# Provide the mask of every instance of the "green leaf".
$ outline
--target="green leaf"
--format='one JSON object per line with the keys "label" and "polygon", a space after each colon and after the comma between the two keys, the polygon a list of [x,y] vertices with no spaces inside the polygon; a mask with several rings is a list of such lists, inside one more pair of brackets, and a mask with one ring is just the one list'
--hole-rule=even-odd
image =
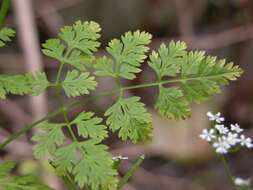
{"label": "green leaf", "polygon": [[25,95],[38,95],[44,91],[50,84],[48,81],[45,73],[38,73],[34,74],[28,73],[27,74],[7,75],[0,75],[0,98],[6,99],[6,94]]}
{"label": "green leaf", "polygon": [[61,176],[67,175],[65,174],[68,172],[70,172],[71,174],[74,165],[77,159],[76,148],[76,143],[73,143],[64,147],[62,147],[56,150],[55,155],[56,158],[55,159],[53,162],[54,165],[57,169],[57,173]]}
{"label": "green leaf", "polygon": [[158,52],[157,54],[154,50],[152,53],[149,58],[151,60],[147,63],[149,63],[150,67],[154,69],[158,76],[158,78],[161,78],[165,76],[176,76],[178,72],[179,74],[181,64],[183,59],[182,56],[186,55],[186,44],[183,42],[176,42],[176,43],[172,41],[169,45],[168,49],[165,45],[166,44],[161,44],[160,49],[159,47]]}
{"label": "green leaf", "polygon": [[0,32],[0,47],[2,47],[6,45],[6,42],[10,42],[11,41],[11,37],[12,39],[15,35],[15,31],[14,30],[10,28],[5,27],[1,29]]}
{"label": "green leaf", "polygon": [[100,33],[101,29],[98,23],[92,21],[88,22],[89,21],[84,22],[78,21],[72,26],[66,26],[61,29],[61,33],[59,34],[60,38],[66,42],[69,47],[74,48],[79,50],[83,53],[87,55],[92,55],[97,49],[100,45],[100,43],[96,41],[100,38],[100,36],[99,31]]}
{"label": "green leaf", "polygon": [[68,58],[63,61],[64,62],[69,64],[73,66],[77,69],[81,71],[85,71],[86,67],[89,67],[92,62],[95,58],[96,57],[90,56],[85,55],[78,50],[73,49],[71,53]]}
{"label": "green leaf", "polygon": [[0,78],[0,82],[1,82],[5,92],[2,97],[5,98],[5,96],[7,93],[11,94],[22,95],[29,94],[31,90],[30,79],[29,73],[24,75],[19,74],[17,75],[1,75]]}
{"label": "green leaf", "polygon": [[37,73],[34,75],[30,75],[31,94],[31,95],[36,96],[44,92],[46,88],[50,85],[50,83],[47,78],[46,74],[43,72],[41,73]]}
{"label": "green leaf", "polygon": [[111,41],[106,49],[108,53],[112,56],[113,59],[109,58],[105,58],[99,59],[95,66],[96,70],[96,74],[102,76],[107,76],[120,77],[132,80],[137,76],[134,75],[142,70],[139,68],[146,57],[145,53],[150,49],[146,46],[150,43],[152,35],[146,32],[140,32],[139,30],[133,33],[128,31],[125,35],[121,37],[121,40],[117,39],[114,39]]}
{"label": "green leaf", "polygon": [[90,21],[92,22],[84,22],[78,21],[72,26],[65,26],[62,28],[58,39],[50,39],[45,42],[42,46],[44,49],[41,51],[47,56],[56,59],[62,63],[66,63],[72,65],[77,69],[81,71],[85,71],[87,66],[88,68],[94,59],[93,53],[96,52],[100,44],[97,40],[101,37],[99,33],[101,30],[100,26],[96,22]]}
{"label": "green leaf", "polygon": [[36,158],[41,158],[51,153],[54,153],[58,144],[58,146],[62,144],[63,144],[65,136],[64,135],[62,131],[63,124],[59,124],[53,123],[44,122],[37,126],[38,127],[42,129],[43,129],[44,132],[34,135],[32,139],[34,141],[38,143],[33,147],[33,153]]}
{"label": "green leaf", "polygon": [[80,73],[76,70],[71,70],[73,71],[68,71],[65,79],[62,83],[62,86],[65,92],[68,97],[74,97],[79,96],[85,94],[89,94],[90,92],[88,91],[93,90],[94,90],[97,85],[97,82],[96,82],[94,77],[93,76],[89,76],[89,73]]}
{"label": "green leaf", "polygon": [[58,174],[63,175],[61,176],[67,175],[67,171],[74,176],[75,180],[81,189],[85,186],[92,188],[90,189],[116,190],[117,180],[116,176],[117,172],[113,167],[113,161],[111,156],[107,150],[108,148],[106,145],[98,144],[101,141],[98,139],[92,139],[82,142],[75,142],[71,144],[64,147],[60,148],[55,152],[55,156],[54,165]]}
{"label": "green leaf", "polygon": [[182,84],[182,89],[185,96],[188,101],[193,102],[200,102],[205,100],[216,93],[220,92],[220,86],[228,84],[229,80],[235,80],[241,75],[242,71],[238,66],[234,66],[233,63],[225,63],[225,60],[216,60],[216,57],[204,56],[204,52],[190,52],[186,58],[185,56],[185,64],[182,65],[182,69],[181,78],[183,79]]}
{"label": "green leaf", "polygon": [[[242,71],[238,66],[233,65],[233,63],[225,63],[225,60],[217,60],[216,57],[206,56],[204,51],[194,51],[187,52],[185,43],[181,42],[171,42],[167,48],[163,43],[157,51],[153,51],[150,57],[149,66],[154,69],[158,77],[159,87],[160,90],[155,107],[163,116],[170,118],[183,119],[191,115],[188,105],[193,102],[201,102],[220,91],[221,86],[226,85],[231,80],[236,80],[241,75]],[[161,86],[168,83],[174,83],[179,84],[179,88],[169,88],[167,89]],[[170,80],[162,78],[167,76],[174,77]]]}
{"label": "green leaf", "polygon": [[134,143],[142,141],[146,141],[149,140],[152,134],[152,121],[151,116],[147,111],[144,106],[144,104],[139,101],[141,99],[138,97],[130,97],[132,98],[121,99],[106,111],[105,116],[109,116],[106,123],[110,126],[109,127],[113,132],[119,130],[119,137],[123,139],[121,140],[131,139]]}
{"label": "green leaf", "polygon": [[104,76],[117,77],[115,72],[114,71],[114,64],[113,60],[104,56],[101,58],[99,58],[97,59],[95,67],[98,70],[94,73],[99,76]]}
{"label": "green leaf", "polygon": [[168,88],[160,87],[159,94],[158,98],[156,102],[155,107],[159,112],[161,115],[165,117],[179,119],[183,119],[189,116],[190,116],[190,111],[189,107],[188,102],[184,99],[182,91],[176,88]]}
{"label": "green leaf", "polygon": [[50,40],[46,40],[46,42],[41,46],[45,49],[42,49],[42,52],[47,56],[58,60],[62,62],[64,61],[63,53],[64,53],[65,48],[64,46],[59,39],[48,39]]}
{"label": "green leaf", "polygon": [[84,187],[85,184],[95,190],[100,189],[107,190],[116,190],[117,181],[116,178],[117,172],[113,167],[113,161],[111,155],[107,152],[108,147],[106,145],[98,144],[99,140],[93,139],[81,143],[80,147],[84,150],[83,155],[84,159],[80,160],[80,161],[74,168],[73,173],[75,176],[75,180],[81,188]]}
{"label": "green leaf", "polygon": [[15,167],[15,163],[10,161],[10,162],[1,163],[0,166],[0,179],[6,177],[11,170]]}
{"label": "green leaf", "polygon": [[102,118],[97,117],[93,117],[94,115],[94,113],[90,112],[82,112],[70,123],[78,125],[77,126],[77,128],[78,134],[86,138],[91,137],[89,138],[94,138],[102,140],[108,136],[108,134],[106,130],[106,126],[101,124],[102,120]]}

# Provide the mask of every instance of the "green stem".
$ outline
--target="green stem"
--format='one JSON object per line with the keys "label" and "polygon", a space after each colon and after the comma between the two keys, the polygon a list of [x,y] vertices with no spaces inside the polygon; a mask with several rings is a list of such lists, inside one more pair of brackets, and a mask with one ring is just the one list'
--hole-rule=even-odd
{"label": "green stem", "polygon": [[62,63],[61,61],[60,66],[58,70],[56,79],[55,84],[57,87],[59,84],[60,78],[64,65],[63,61]]}
{"label": "green stem", "polygon": [[228,165],[228,163],[224,155],[221,155],[220,157],[226,173],[227,177],[228,177],[232,187],[233,187],[234,190],[237,190],[237,188],[234,182],[234,178],[231,173],[230,169]]}
{"label": "green stem", "polygon": [[117,189],[119,189],[123,187],[128,181],[130,178],[140,166],[144,160],[144,155],[143,155],[141,156],[140,156],[136,162],[134,164],[127,172],[119,182],[117,186]]}
{"label": "green stem", "polygon": [[2,2],[0,10],[0,28],[2,26],[5,18],[9,9],[10,5],[10,0],[2,0]]}
{"label": "green stem", "polygon": [[75,135],[71,127],[71,124],[68,118],[67,113],[67,112],[66,108],[62,108],[64,109],[63,112],[64,120],[67,126],[71,136],[73,140],[73,141],[78,142],[78,140]]}
{"label": "green stem", "polygon": [[21,129],[17,132],[13,134],[6,140],[2,143],[0,145],[0,150],[2,149],[11,142],[17,138],[31,129],[40,123],[45,121],[57,115],[63,111],[60,109],[59,109],[57,110],[53,112],[52,112],[46,116],[35,122]]}

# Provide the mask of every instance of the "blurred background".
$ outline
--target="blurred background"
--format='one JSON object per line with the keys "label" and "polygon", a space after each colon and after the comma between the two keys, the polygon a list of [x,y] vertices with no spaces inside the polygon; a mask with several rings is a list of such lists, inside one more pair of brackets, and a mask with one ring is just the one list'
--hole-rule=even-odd
{"label": "blurred background", "polygon": [[[1,49],[0,56],[0,73],[20,73],[44,70],[48,75],[49,80],[55,80],[58,63],[54,60],[42,56],[40,49],[41,45],[45,40],[56,36],[62,26],[71,24],[77,20],[93,20],[101,24],[102,30],[102,46],[97,56],[104,55],[103,49],[111,38],[117,38],[126,31],[140,29],[149,32],[153,35],[151,49],[158,48],[162,42],[167,43],[172,40],[184,40],[191,49],[199,49],[204,50],[211,54],[234,62],[244,69],[244,73],[239,80],[222,89],[220,94],[212,98],[207,102],[192,106],[192,117],[184,121],[172,121],[160,117],[153,108],[154,102],[157,95],[157,89],[151,88],[128,91],[130,95],[140,96],[153,116],[154,130],[154,137],[151,143],[144,145],[134,145],[129,142],[121,142],[114,133],[106,142],[110,147],[110,151],[115,155],[121,154],[130,158],[122,162],[119,173],[123,175],[132,164],[141,154],[145,154],[146,158],[140,169],[123,189],[128,190],[151,190],[155,189],[164,190],[232,190],[226,177],[222,164],[213,154],[207,143],[198,138],[202,129],[208,127],[209,123],[206,117],[206,111],[219,111],[225,116],[227,124],[238,122],[245,130],[247,136],[253,137],[253,17],[253,1],[248,0],[109,0],[12,0],[12,6],[4,25],[12,27],[17,31],[17,38],[6,47]],[[19,129],[58,108],[53,93],[49,90],[46,94],[36,97],[11,96],[5,101],[0,100],[0,140],[2,141]],[[0,153],[0,160],[11,159],[17,161],[18,165],[15,172],[19,174],[35,174],[41,177],[44,181],[57,189],[64,189],[60,180],[56,178],[54,172],[47,162],[34,160],[32,156],[32,143],[29,138],[37,131],[36,129],[8,145],[6,149]],[[246,178],[253,176],[252,157],[252,151],[243,150],[238,153],[229,155],[228,159],[234,175]],[[75,109],[70,112],[70,117],[74,117],[82,109],[94,111],[101,116],[117,97],[104,97],[98,100],[89,102],[83,107]],[[134,81],[124,81],[125,86],[155,80],[155,75],[144,62],[142,67],[143,71]],[[114,88],[114,82],[109,78],[98,78],[99,87],[93,94]],[[56,116],[53,121],[61,121],[62,117]],[[66,98],[66,102],[73,101]]]}

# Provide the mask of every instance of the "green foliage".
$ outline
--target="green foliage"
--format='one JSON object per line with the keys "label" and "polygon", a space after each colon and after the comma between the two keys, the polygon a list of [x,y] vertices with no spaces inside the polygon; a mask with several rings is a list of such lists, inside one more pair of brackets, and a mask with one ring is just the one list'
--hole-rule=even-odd
{"label": "green foliage", "polygon": [[161,44],[160,49],[159,47],[158,52],[152,51],[152,53],[149,58],[150,58],[149,64],[151,68],[153,68],[157,75],[159,79],[166,76],[175,76],[180,72],[180,68],[183,60],[182,61],[182,56],[185,56],[187,52],[186,51],[186,44],[183,42],[176,42],[176,43],[172,41],[169,45],[168,49],[165,45],[166,44]]}
{"label": "green foliage", "polygon": [[[46,155],[52,155],[54,158],[53,163],[59,176],[64,176],[69,173],[73,175],[76,182],[81,188],[88,185],[92,190],[101,189],[116,190],[117,180],[116,178],[117,172],[113,166],[113,162],[112,157],[107,150],[107,146],[99,143],[108,136],[107,135],[106,127],[101,124],[102,118],[94,117],[94,113],[90,112],[81,112],[72,122],[59,124],[49,123],[45,123],[39,126],[37,126],[45,131],[34,136],[33,140],[37,142],[33,149],[34,157],[40,158]],[[76,125],[78,134],[85,138],[89,138],[87,140],[80,142],[75,139],[74,138],[72,143],[68,144],[63,143],[65,139],[62,129],[64,126],[70,129]]]}
{"label": "green foliage", "polygon": [[151,116],[147,111],[144,106],[144,104],[139,101],[141,99],[138,97],[130,97],[132,98],[120,99],[111,107],[105,112],[105,116],[109,116],[106,122],[109,126],[110,129],[114,132],[118,130],[119,130],[119,137],[123,140],[131,139],[134,143],[139,142],[141,142],[149,140],[152,135],[152,120]]}
{"label": "green foliage", "polygon": [[80,143],[79,148],[83,149],[83,158],[85,159],[80,160],[73,170],[74,176],[75,174],[75,179],[79,185],[81,187],[82,187],[86,184],[95,190],[97,189],[110,190],[116,189],[116,183],[117,181],[115,177],[116,177],[117,173],[115,169],[113,169],[113,161],[111,156],[107,150],[108,148],[106,145],[98,144],[100,140],[99,141],[95,139],[92,139],[87,141]]}
{"label": "green foliage", "polygon": [[85,72],[86,73],[80,73],[76,70],[71,70],[73,71],[68,71],[65,79],[62,83],[62,86],[65,92],[68,97],[72,97],[79,96],[85,94],[89,94],[89,90],[94,90],[97,84],[93,76],[89,76],[89,73]]}
{"label": "green foliage", "polygon": [[139,68],[146,57],[145,53],[150,49],[146,46],[150,43],[152,35],[146,32],[140,32],[139,30],[135,32],[129,32],[125,33],[125,35],[121,37],[121,40],[117,39],[114,39],[111,41],[106,49],[108,53],[113,57],[111,58],[103,57],[97,60],[97,64],[95,66],[96,70],[96,74],[100,76],[105,76],[120,77],[131,80],[135,78],[135,74],[141,72],[141,69]]}
{"label": "green foliage", "polygon": [[182,91],[176,88],[168,88],[160,87],[159,90],[160,92],[156,102],[155,107],[159,112],[161,115],[170,118],[174,118],[178,119],[185,118],[189,116],[190,116],[190,111],[189,107],[188,102],[184,99]]}
{"label": "green foliage", "polygon": [[6,98],[6,94],[22,95],[26,95],[28,94],[33,95],[37,95],[44,91],[50,84],[47,79],[45,73],[39,73],[33,74],[29,73],[27,74],[7,75],[0,75],[0,98],[4,99]]}
{"label": "green foliage", "polygon": [[95,22],[91,21],[92,22],[84,22],[78,21],[72,26],[66,26],[61,29],[61,33],[59,35],[59,39],[50,39],[45,42],[42,46],[44,48],[42,51],[44,54],[52,58],[56,59],[62,63],[66,63],[71,65],[77,69],[83,71],[87,68],[94,59],[93,54],[101,44],[97,41],[100,37],[99,33],[101,29],[99,25]]}
{"label": "green foliage", "polygon": [[13,162],[6,162],[1,164],[0,165],[0,185],[1,189],[8,190],[49,190],[53,190],[53,189],[41,183],[39,179],[37,177],[29,175],[23,176],[10,176],[9,174],[14,167],[15,167],[15,163]]}
{"label": "green foliage", "polygon": [[37,158],[41,158],[51,153],[54,153],[56,149],[56,145],[59,145],[63,144],[64,140],[64,135],[62,131],[62,126],[64,126],[63,124],[59,124],[44,122],[45,123],[41,123],[38,127],[42,129],[45,132],[38,134],[34,135],[32,139],[34,141],[38,143],[33,147],[33,152],[35,157]]}
{"label": "green foliage", "polygon": [[10,42],[11,41],[11,37],[12,39],[15,35],[15,31],[14,30],[10,28],[5,27],[1,29],[0,32],[0,47],[4,47],[6,44],[6,42]]}
{"label": "green foliage", "polygon": [[106,145],[98,144],[100,140],[95,139],[91,139],[79,143],[75,142],[71,144],[64,147],[58,149],[55,153],[55,158],[54,163],[56,167],[59,174],[64,176],[68,172],[73,174],[75,180],[82,189],[85,185],[88,186],[93,190],[100,189],[98,188],[107,189],[115,189],[117,182],[116,178],[117,172],[113,167],[113,163],[112,158],[107,149],[108,149]]}
{"label": "green foliage", "polygon": [[107,131],[106,130],[106,126],[101,124],[102,120],[102,118],[94,117],[94,113],[90,112],[82,112],[70,123],[75,124],[76,124],[77,128],[78,134],[83,137],[86,138],[91,137],[89,138],[103,139],[107,137],[108,137]]}
{"label": "green foliage", "polygon": [[[202,51],[188,51],[185,42],[171,42],[168,46],[161,44],[160,48],[150,54],[148,64],[155,72],[157,76],[157,81],[125,87],[120,84],[120,78],[131,80],[135,79],[137,73],[141,72],[141,66],[147,57],[148,46],[151,41],[151,34],[139,31],[127,32],[119,39],[112,39],[106,48],[108,55],[97,59],[94,55],[100,45],[99,41],[101,28],[97,23],[78,21],[71,26],[64,26],[57,38],[47,40],[42,46],[42,51],[46,56],[55,59],[59,62],[59,68],[55,82],[49,82],[45,73],[6,75],[0,75],[0,98],[5,99],[7,94],[22,95],[38,95],[49,87],[56,87],[57,91],[62,88],[68,98],[88,94],[98,86],[93,75],[87,71],[87,67],[94,66],[96,75],[114,77],[119,87],[111,93],[118,91],[120,95],[118,99],[103,115],[107,118],[105,126],[102,118],[96,117],[93,112],[81,112],[70,122],[67,117],[68,109],[61,104],[59,109],[63,114],[65,123],[53,123],[45,122],[36,126],[42,130],[31,139],[37,143],[33,148],[33,153],[36,158],[42,158],[49,155],[58,175],[65,177],[71,176],[72,181],[78,184],[81,189],[86,188],[92,190],[115,190],[123,186],[133,173],[135,169],[129,171],[119,183],[117,179],[117,163],[113,161],[106,145],[102,144],[103,140],[108,137],[108,128],[114,132],[118,131],[118,136],[123,140],[130,140],[135,143],[148,141],[152,136],[152,119],[145,106],[137,96],[124,98],[124,90],[158,86],[159,92],[155,107],[163,117],[175,119],[183,119],[190,116],[190,105],[194,102],[200,102],[219,92],[222,85],[226,85],[231,80],[236,80],[243,71],[231,63],[225,63],[225,60],[218,60],[214,57],[208,56]],[[8,174],[14,166],[11,162],[0,166],[0,185],[8,190],[24,189],[35,190],[39,189],[46,190],[50,189],[35,179],[27,176],[11,178],[7,180]],[[0,32],[0,48],[14,36],[14,30],[3,28]],[[66,63],[75,69],[66,71],[65,78],[61,80]],[[133,168],[140,165],[141,161]],[[71,136],[71,140],[66,139]],[[167,85],[173,83],[173,86]],[[94,65],[90,64],[94,61]]]}
{"label": "green foliage", "polygon": [[[192,102],[201,102],[220,91],[220,86],[228,84],[228,80],[236,80],[241,75],[242,71],[238,66],[235,66],[231,63],[225,63],[225,60],[217,60],[216,57],[206,56],[203,51],[194,51],[186,52],[186,45],[182,42],[171,42],[167,48],[163,43],[158,50],[158,52],[154,51],[151,53],[149,63],[150,67],[154,69],[157,75],[159,82],[159,95],[155,106],[161,114],[169,118],[174,118],[179,119],[188,117],[190,114],[190,110],[188,106]],[[180,84],[180,89],[174,88],[165,88],[161,86],[167,83],[176,83]],[[176,77],[176,79],[172,79],[170,80],[164,79],[165,76]]]}

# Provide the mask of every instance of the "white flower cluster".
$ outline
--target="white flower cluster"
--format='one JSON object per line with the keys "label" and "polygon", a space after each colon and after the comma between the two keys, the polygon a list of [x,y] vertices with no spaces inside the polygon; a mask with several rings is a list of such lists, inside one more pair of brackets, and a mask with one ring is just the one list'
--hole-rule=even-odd
{"label": "white flower cluster", "polygon": [[249,148],[253,148],[252,139],[242,134],[243,130],[238,124],[231,124],[229,128],[225,126],[221,123],[224,121],[224,117],[221,116],[220,111],[216,114],[212,114],[211,112],[208,112],[207,115],[210,121],[214,121],[215,123],[214,127],[208,130],[209,129],[204,129],[200,137],[208,142],[215,148],[217,153],[224,154],[228,153],[230,149],[235,147],[236,146],[243,146]]}

